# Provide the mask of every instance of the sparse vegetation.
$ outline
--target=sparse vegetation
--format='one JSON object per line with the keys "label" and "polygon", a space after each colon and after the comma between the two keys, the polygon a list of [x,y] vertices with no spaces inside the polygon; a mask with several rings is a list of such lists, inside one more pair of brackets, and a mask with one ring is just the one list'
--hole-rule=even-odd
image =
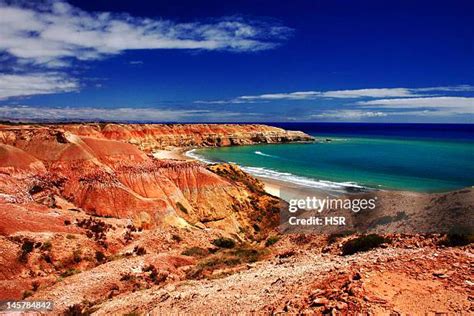
{"label": "sparse vegetation", "polygon": [[209,251],[206,249],[198,247],[192,247],[183,251],[182,254],[183,255],[197,257],[203,257],[209,254]]}
{"label": "sparse vegetation", "polygon": [[236,244],[234,240],[229,238],[223,237],[215,239],[212,242],[212,244],[220,248],[224,248],[229,249],[234,248]]}
{"label": "sparse vegetation", "polygon": [[25,299],[31,296],[32,295],[34,294],[30,291],[27,290],[23,292],[22,295],[22,299]]}
{"label": "sparse vegetation", "polygon": [[363,235],[356,238],[348,241],[343,245],[342,250],[342,255],[350,255],[359,252],[369,251],[370,250],[376,248],[385,243],[389,243],[391,241],[384,237],[377,234],[370,234],[368,235]]}
{"label": "sparse vegetation", "polygon": [[26,239],[24,239],[22,244],[19,256],[19,258],[18,258],[20,262],[25,263],[28,261],[28,257],[29,253],[33,251],[35,243],[33,241]]}
{"label": "sparse vegetation", "polygon": [[35,292],[39,289],[40,285],[41,284],[37,281],[33,281],[32,284],[32,291]]}
{"label": "sparse vegetation", "polygon": [[450,230],[450,232],[446,234],[444,238],[440,243],[445,246],[449,247],[464,246],[470,244],[474,242],[474,233],[471,228],[465,227],[458,227]]}
{"label": "sparse vegetation", "polygon": [[96,251],[95,256],[95,258],[98,263],[102,263],[106,261],[107,258],[106,257],[104,253],[100,251]]}
{"label": "sparse vegetation", "polygon": [[65,278],[66,277],[67,277],[77,274],[81,272],[80,270],[74,269],[73,270],[72,268],[67,270],[62,273],[61,272],[61,277]]}
{"label": "sparse vegetation", "polygon": [[[187,277],[191,279],[199,279],[211,276],[213,270],[229,268],[242,264],[255,262],[261,260],[267,252],[266,250],[252,248],[245,246],[247,247],[240,247],[232,249],[222,249],[214,254],[204,258],[192,269],[187,273]],[[221,274],[226,276],[226,273]]]}
{"label": "sparse vegetation", "polygon": [[76,224],[77,226],[87,230],[86,235],[89,239],[90,238],[94,239],[97,243],[107,249],[106,236],[107,232],[112,226],[100,220],[90,217],[87,219],[79,220]]}
{"label": "sparse vegetation", "polygon": [[172,240],[176,242],[181,242],[182,240],[182,239],[179,235],[175,234],[172,235]]}
{"label": "sparse vegetation", "polygon": [[162,283],[163,282],[167,280],[168,275],[169,274],[158,271],[155,266],[151,265],[150,265],[144,269],[144,272],[149,272],[149,277],[153,283],[158,284]]}
{"label": "sparse vegetation", "polygon": [[265,245],[267,247],[269,247],[273,245],[279,241],[280,239],[280,237],[278,236],[272,236],[270,237],[266,240]]}
{"label": "sparse vegetation", "polygon": [[141,256],[146,254],[146,249],[143,247],[139,246],[135,246],[133,250],[133,254],[134,252],[137,256]]}

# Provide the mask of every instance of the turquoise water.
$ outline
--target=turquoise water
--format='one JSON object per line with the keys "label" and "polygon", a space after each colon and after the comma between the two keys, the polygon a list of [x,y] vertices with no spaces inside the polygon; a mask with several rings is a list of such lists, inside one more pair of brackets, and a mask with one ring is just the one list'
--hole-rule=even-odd
{"label": "turquoise water", "polygon": [[262,145],[205,149],[196,150],[192,154],[211,161],[224,161],[237,163],[246,170],[258,176],[283,180],[311,187],[317,187],[345,191],[362,187],[385,189],[406,190],[422,192],[439,192],[457,189],[474,185],[474,141],[438,141],[427,139],[404,139],[376,137],[355,137],[335,135],[326,135],[321,139],[332,138],[332,142],[326,142],[307,144],[292,144]]}

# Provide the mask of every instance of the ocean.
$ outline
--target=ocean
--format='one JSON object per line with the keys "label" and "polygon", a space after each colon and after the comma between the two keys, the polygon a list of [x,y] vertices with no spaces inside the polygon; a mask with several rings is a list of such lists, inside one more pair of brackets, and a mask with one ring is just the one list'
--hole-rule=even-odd
{"label": "ocean", "polygon": [[302,186],[318,188],[336,192],[356,191],[366,189],[406,190],[420,192],[444,192],[474,185],[474,125],[464,124],[394,124],[352,123],[266,123],[291,130],[301,130],[317,138],[319,142],[308,144],[276,144],[200,149],[193,150],[189,155],[208,162],[234,162],[248,172],[259,177],[280,180]]}

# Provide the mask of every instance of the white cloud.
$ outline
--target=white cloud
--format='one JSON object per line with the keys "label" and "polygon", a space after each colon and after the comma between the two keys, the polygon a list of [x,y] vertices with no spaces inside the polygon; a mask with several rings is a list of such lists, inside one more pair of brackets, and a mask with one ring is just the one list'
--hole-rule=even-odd
{"label": "white cloud", "polygon": [[362,119],[371,118],[384,117],[388,115],[387,113],[381,112],[354,110],[332,110],[334,111],[329,111],[318,114],[311,115],[310,117],[315,118],[326,118],[338,120],[358,120]]}
{"label": "white cloud", "polygon": [[474,86],[468,85],[459,85],[457,86],[448,86],[436,87],[422,88],[418,88],[417,91],[422,91],[420,92],[429,91],[437,91],[456,92],[470,92],[474,91]]}
{"label": "white cloud", "polygon": [[315,91],[305,91],[301,92],[283,93],[265,94],[253,96],[241,96],[236,99],[238,101],[265,100],[297,100],[312,99],[321,96],[321,92]]}
{"label": "white cloud", "polygon": [[222,111],[218,112],[206,110],[181,110],[167,109],[145,108],[122,107],[116,108],[103,108],[81,107],[77,108],[65,107],[40,107],[24,105],[16,105],[14,106],[0,106],[0,116],[3,120],[26,121],[89,121],[93,120],[116,121],[148,121],[163,122],[186,121],[216,121],[231,120],[235,118],[238,120],[243,117],[253,117],[256,113],[243,113]]}
{"label": "white cloud", "polygon": [[474,97],[445,97],[408,98],[384,99],[357,102],[357,104],[362,106],[381,109],[401,109],[416,110],[418,109],[429,110],[425,113],[430,113],[437,114],[441,113],[446,114],[474,114]]}
{"label": "white cloud", "polygon": [[12,97],[46,94],[76,91],[79,87],[78,83],[75,80],[67,78],[60,74],[54,73],[35,73],[37,74],[15,75],[0,74],[0,100]]}
{"label": "white cloud", "polygon": [[90,13],[60,1],[51,1],[42,4],[23,2],[23,5],[10,5],[0,2],[0,51],[4,51],[20,60],[49,67],[60,67],[69,65],[67,59],[88,60],[98,59],[128,50],[141,49],[195,49],[210,50],[255,51],[269,49],[276,46],[289,35],[291,29],[277,24],[254,20],[252,21],[237,17],[230,17],[207,22],[176,23],[168,20],[134,17],[127,14],[118,14],[106,12]]}
{"label": "white cloud", "polygon": [[258,101],[294,100],[311,100],[323,98],[348,99],[367,98],[410,98],[430,96],[422,93],[427,92],[467,92],[474,91],[474,86],[466,85],[461,85],[459,86],[447,86],[439,87],[417,88],[379,88],[363,89],[341,90],[319,91],[305,91],[285,93],[272,93],[257,95],[250,95],[240,96],[233,99],[225,100],[215,100],[207,101],[203,100],[195,101],[195,103],[222,104],[227,104],[250,103]]}
{"label": "white cloud", "polygon": [[417,95],[417,89],[397,88],[381,88],[379,89],[366,89],[346,90],[326,91],[321,94],[322,97],[333,98],[357,98],[368,97],[372,98],[391,97],[412,97]]}

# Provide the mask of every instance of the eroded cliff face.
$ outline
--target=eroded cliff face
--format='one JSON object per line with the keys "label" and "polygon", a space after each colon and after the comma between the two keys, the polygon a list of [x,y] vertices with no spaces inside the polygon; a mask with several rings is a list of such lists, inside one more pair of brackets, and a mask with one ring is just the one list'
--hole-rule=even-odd
{"label": "eroded cliff face", "polygon": [[[233,234],[245,233],[253,234],[261,228],[250,224],[257,210],[264,212],[271,207],[261,185],[256,184],[256,180],[232,166],[224,166],[220,169],[208,169],[198,162],[157,160],[143,151],[163,146],[190,145],[218,145],[237,144],[232,139],[244,134],[241,143],[305,140],[304,134],[286,132],[279,129],[255,125],[246,127],[235,125],[111,125],[87,125],[3,127],[0,131],[0,201],[27,208],[33,205],[45,209],[58,207],[57,200],[63,200],[91,215],[130,219],[138,226],[148,228],[163,224],[178,226],[204,226],[218,228]],[[271,220],[261,225],[271,225]]]}
{"label": "eroded cliff face", "polygon": [[283,129],[264,125],[254,124],[248,124],[244,125],[240,124],[100,124],[78,125],[73,124],[61,126],[65,130],[80,136],[88,136],[113,140],[125,141],[136,145],[141,149],[148,152],[157,149],[162,149],[168,147],[212,147],[269,143],[303,142],[314,141],[312,137],[302,132],[296,131],[287,131]]}

